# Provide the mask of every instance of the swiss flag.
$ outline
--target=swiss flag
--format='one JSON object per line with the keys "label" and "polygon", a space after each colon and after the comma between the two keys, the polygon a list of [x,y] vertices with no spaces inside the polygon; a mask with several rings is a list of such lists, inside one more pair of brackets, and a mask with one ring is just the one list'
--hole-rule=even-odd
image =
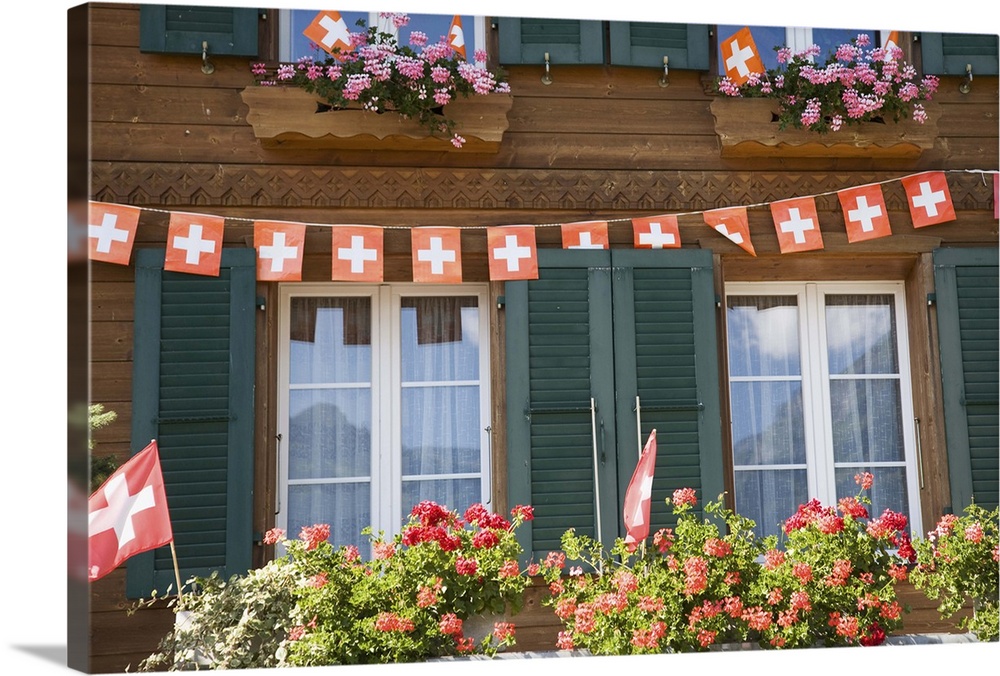
{"label": "swiss flag", "polygon": [[892,29],[884,39],[883,46],[885,53],[883,60],[887,61],[894,60],[894,56],[895,50],[900,48],[900,40],[898,31]]}
{"label": "swiss flag", "polygon": [[95,202],[89,202],[88,239],[89,259],[123,265],[129,264],[141,209],[135,207]]}
{"label": "swiss flag", "polygon": [[457,55],[463,60],[467,60],[466,43],[460,15],[455,15],[450,26],[448,37],[448,42]]}
{"label": "swiss flag", "polygon": [[330,54],[347,52],[353,49],[350,37],[350,31],[345,20],[341,16],[339,12],[331,10],[325,10],[318,13],[311,23],[304,29],[302,34]]}
{"label": "swiss flag", "polygon": [[807,197],[785,200],[772,203],[770,207],[777,235],[781,254],[823,249],[823,242],[819,226],[819,221],[814,198]]}
{"label": "swiss flag", "polygon": [[650,507],[652,486],[654,475],[657,448],[656,443],[656,430],[652,429],[627,488],[624,501],[624,522],[627,531],[625,541],[630,551],[634,551],[638,544],[648,537],[650,526]]}
{"label": "swiss flag", "polygon": [[257,279],[263,281],[300,281],[303,261],[306,226],[302,224],[265,221],[256,221],[254,225],[254,245],[257,251]]}
{"label": "swiss flag", "polygon": [[746,207],[729,207],[703,212],[703,218],[705,223],[752,255],[756,256],[750,237]]}
{"label": "swiss flag", "polygon": [[411,245],[413,272],[413,282],[461,283],[462,279],[461,244],[461,228],[444,227],[440,228],[411,228]]}
{"label": "swiss flag", "polygon": [[165,545],[173,541],[172,531],[159,459],[157,443],[154,439],[148,446],[116,470],[88,500],[89,544],[88,578],[92,582],[106,575],[131,556]]}
{"label": "swiss flag", "polygon": [[164,270],[212,276],[219,276],[223,237],[224,221],[222,217],[176,212],[171,214],[168,227],[168,242],[165,257]]}
{"label": "swiss flag", "polygon": [[649,218],[636,218],[632,220],[634,239],[634,248],[641,249],[681,248],[681,244],[677,217],[673,215],[663,215]]}
{"label": "swiss flag", "polygon": [[534,226],[500,226],[487,228],[487,240],[490,280],[525,280],[538,278],[538,269],[537,250]]}
{"label": "swiss flag", "polygon": [[609,249],[608,225],[606,221],[594,221],[565,224],[561,226],[562,245],[564,249]]}
{"label": "swiss flag", "polygon": [[900,179],[905,191],[914,229],[956,220],[956,216],[946,178],[944,172],[927,172]]}
{"label": "swiss flag", "polygon": [[332,230],[332,281],[352,281],[379,282],[383,281],[384,258],[383,249],[383,228],[375,226],[334,226]]}
{"label": "swiss flag", "polygon": [[891,235],[890,224],[881,186],[876,183],[838,191],[838,196],[844,216],[848,241],[852,243]]}
{"label": "swiss flag", "polygon": [[729,37],[721,41],[720,47],[726,76],[738,85],[742,85],[748,80],[751,73],[764,73],[765,69],[749,28],[745,27]]}

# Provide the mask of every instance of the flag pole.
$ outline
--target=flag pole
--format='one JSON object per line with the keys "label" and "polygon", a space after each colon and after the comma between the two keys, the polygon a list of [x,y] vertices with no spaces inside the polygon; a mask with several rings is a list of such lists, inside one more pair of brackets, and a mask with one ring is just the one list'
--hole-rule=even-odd
{"label": "flag pole", "polygon": [[178,587],[178,601],[182,600],[182,588],[176,551],[174,542],[171,538],[170,544],[170,548],[172,556],[175,575]]}

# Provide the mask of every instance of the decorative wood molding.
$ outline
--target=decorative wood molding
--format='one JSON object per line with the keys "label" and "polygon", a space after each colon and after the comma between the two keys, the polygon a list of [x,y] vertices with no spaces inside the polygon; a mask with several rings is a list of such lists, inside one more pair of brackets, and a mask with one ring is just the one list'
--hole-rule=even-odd
{"label": "decorative wood molding", "polygon": [[772,99],[715,97],[710,104],[721,146],[721,156],[725,158],[770,157],[877,158],[916,159],[927,149],[933,148],[938,131],[939,106],[933,102],[925,102],[929,120],[922,124],[910,119],[893,122],[868,122],[854,126],[845,126],[839,131],[822,134],[801,129],[778,130],[778,102]]}
{"label": "decorative wood molding", "polygon": [[[905,176],[907,172],[880,172],[822,173],[765,171],[755,172],[543,170],[493,168],[429,168],[229,165],[180,163],[96,162],[91,165],[91,195],[94,200],[139,206],[161,207],[410,209],[571,210],[589,213],[698,211],[741,204],[756,204],[806,195],[824,195],[816,199],[820,210],[839,209],[834,191],[853,186],[886,181]],[[992,211],[993,185],[977,173],[950,173],[947,178],[954,203],[959,210]],[[885,197],[889,210],[907,210],[905,196],[899,184],[886,184]]]}
{"label": "decorative wood molding", "polygon": [[411,150],[420,151],[497,152],[504,133],[508,127],[507,114],[514,102],[510,94],[492,94],[485,96],[458,97],[443,108],[444,115],[456,122],[455,132],[467,140],[461,148],[452,145],[450,138],[431,135],[427,127],[393,112],[376,113],[359,109],[329,109],[316,96],[296,87],[279,86],[250,86],[240,93],[249,110],[246,119],[263,145],[272,148],[322,148]]}

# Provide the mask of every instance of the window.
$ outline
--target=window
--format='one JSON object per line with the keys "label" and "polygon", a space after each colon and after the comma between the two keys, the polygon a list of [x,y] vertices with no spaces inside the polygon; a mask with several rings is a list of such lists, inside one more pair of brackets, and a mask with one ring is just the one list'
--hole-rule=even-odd
{"label": "window", "polygon": [[[454,15],[411,14],[409,24],[397,30],[390,21],[379,17],[379,12],[339,11],[350,32],[360,32],[374,25],[378,25],[382,31],[396,34],[399,45],[408,45],[411,32],[420,31],[427,35],[429,43],[435,43],[443,36],[448,36]],[[291,62],[305,56],[326,58],[326,53],[312,48],[309,40],[302,33],[316,16],[319,10],[296,10],[286,9],[278,11],[281,29],[279,36],[279,61]],[[475,49],[486,49],[485,30],[485,17],[461,15],[461,19],[467,45],[466,54],[468,60],[473,62]],[[359,19],[365,21],[365,29],[358,26]]]}
{"label": "window", "polygon": [[859,284],[831,283],[767,284],[727,284],[727,346],[736,511],[756,521],[760,535],[780,534],[780,523],[812,497],[833,506],[839,498],[858,493],[853,477],[860,472],[872,472],[877,479],[870,493],[873,517],[888,509],[907,514],[911,525],[920,528],[920,524],[902,283]]}
{"label": "window", "polygon": [[360,530],[370,525],[374,531],[396,532],[415,503],[431,499],[459,511],[476,502],[489,503],[489,367],[486,289],[467,285],[429,290],[426,285],[386,285],[375,287],[297,284],[280,289],[279,432],[280,436],[279,499],[276,523],[295,537],[303,525],[330,523],[332,543],[356,545],[365,553],[368,545]]}
{"label": "window", "polygon": [[[775,47],[789,46],[793,52],[800,52],[815,44],[820,47],[820,54],[816,59],[816,63],[822,63],[840,44],[847,43],[861,33],[869,35],[873,41],[878,41],[880,32],[873,29],[841,29],[763,26],[750,26],[751,33],[765,69],[772,69],[778,67]],[[721,52],[721,43],[745,26],[739,25],[717,25],[718,46],[716,50],[719,64],[719,74],[725,74],[725,67]]]}

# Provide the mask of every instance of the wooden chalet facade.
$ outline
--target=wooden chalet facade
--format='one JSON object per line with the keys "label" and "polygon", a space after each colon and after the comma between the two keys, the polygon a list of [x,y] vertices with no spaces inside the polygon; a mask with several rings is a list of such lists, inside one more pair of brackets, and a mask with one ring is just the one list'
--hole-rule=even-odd
{"label": "wooden chalet facade", "polygon": [[[829,138],[811,137],[804,146],[736,142],[718,128],[710,86],[718,67],[713,26],[680,27],[689,41],[670,59],[669,87],[659,83],[664,68],[619,51],[630,29],[615,22],[572,22],[583,36],[575,43],[529,43],[530,26],[507,18],[484,23],[491,63],[506,69],[513,94],[498,119],[471,134],[465,150],[394,137],[380,143],[336,139],[282,124],[283,102],[248,100],[252,61],[278,61],[278,11],[253,11],[254,56],[209,55],[213,71],[204,73],[202,55],[141,50],[141,5],[97,2],[84,6],[89,33],[90,200],[143,208],[129,266],[93,262],[90,269],[91,399],[118,413],[118,421],[96,433],[97,450],[124,458],[159,439],[184,575],[218,568],[233,575],[274,556],[261,538],[289,509],[289,400],[296,396],[287,369],[297,330],[294,307],[347,307],[338,299],[363,295],[378,323],[343,341],[354,346],[404,331],[393,323],[410,297],[445,293],[413,283],[409,227],[462,226],[463,284],[447,290],[482,328],[475,385],[482,405],[477,493],[500,512],[517,503],[535,505],[537,515],[524,546],[535,558],[556,547],[564,528],[600,529],[609,541],[621,532],[620,505],[641,437],[657,427],[661,453],[653,495],[654,522],[666,518],[662,499],[681,486],[695,487],[704,501],[754,483],[746,460],[734,460],[733,422],[747,404],[729,392],[767,390],[757,371],[734,373],[727,316],[799,300],[802,319],[819,317],[825,292],[841,298],[874,293],[893,318],[898,359],[892,380],[902,401],[896,429],[906,456],[884,464],[903,476],[920,518],[912,530],[925,534],[943,513],[960,510],[971,501],[997,505],[997,229],[993,175],[998,170],[998,85],[995,37],[968,93],[959,92],[965,71],[930,55],[942,36],[904,35],[908,61],[941,77],[926,133],[870,145],[863,130],[848,132],[852,142],[831,147]],[[150,654],[173,620],[168,610],[126,612],[135,600],[174,581],[168,553],[139,556],[90,587],[90,672],[121,671]],[[379,225],[385,227],[385,282],[363,289],[330,281],[331,236],[324,226],[307,228],[302,282],[257,282],[252,221]],[[824,248],[808,253],[780,254],[769,209],[748,210],[755,257],[704,224],[701,211],[815,195]],[[220,277],[162,273],[169,215],[177,211],[226,217]],[[490,282],[485,227],[535,224],[541,274],[534,282]],[[847,240],[837,190],[882,182],[893,235],[852,244]],[[926,171],[945,171],[957,218],[948,223],[914,229],[899,179]],[[636,250],[630,218],[679,213],[680,250]],[[518,626],[521,647],[544,650],[555,637],[555,624],[536,589]],[[563,251],[558,223],[608,220],[610,251]],[[908,631],[943,630],[930,603],[911,593]],[[407,422],[384,423],[384,448],[398,450]],[[769,135],[745,113],[735,133],[763,139]],[[593,453],[600,454],[599,509],[594,509]],[[404,375],[384,382],[388,412]],[[386,509],[398,511],[407,494],[394,485]],[[381,480],[389,486],[408,470],[387,466]],[[551,54],[551,84],[543,84],[543,51]],[[316,437],[337,433],[321,420],[311,421]],[[812,337],[818,321],[790,332]]]}

